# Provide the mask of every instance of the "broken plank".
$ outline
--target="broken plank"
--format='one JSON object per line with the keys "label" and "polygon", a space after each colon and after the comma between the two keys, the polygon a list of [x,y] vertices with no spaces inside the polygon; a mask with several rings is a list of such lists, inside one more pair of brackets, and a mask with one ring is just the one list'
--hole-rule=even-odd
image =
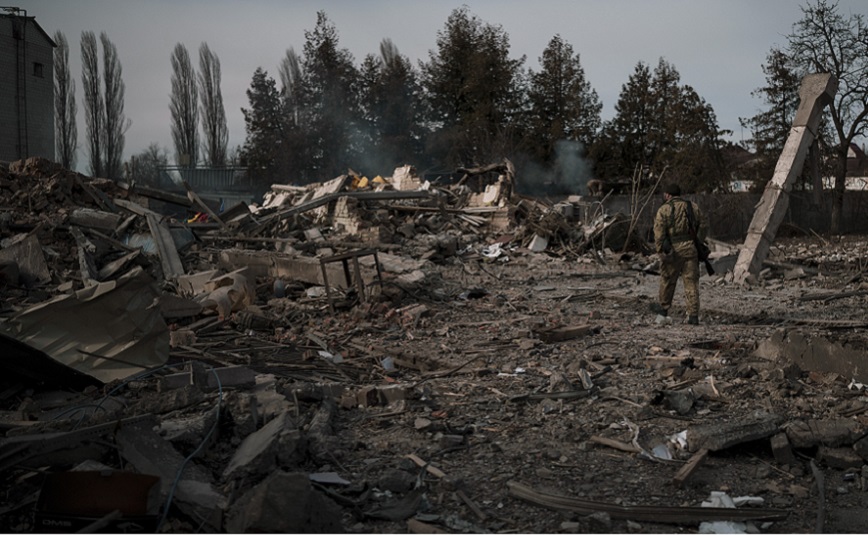
{"label": "broken plank", "polygon": [[226,225],[218,215],[199,197],[188,183],[184,180],[183,185],[187,191],[187,195],[192,203],[198,206],[224,229],[226,229]]}
{"label": "broken plank", "polygon": [[488,516],[463,490],[459,490],[455,492],[461,500],[468,506],[481,521],[487,520]]}
{"label": "broken plank", "polygon": [[576,338],[588,335],[594,331],[594,327],[586,323],[581,325],[567,326],[548,329],[537,331],[536,333],[540,340],[547,343],[557,342]]}
{"label": "broken plank", "polygon": [[438,478],[442,479],[446,477],[446,474],[441,470],[437,468],[432,466],[427,462],[423,460],[415,454],[409,454],[405,456],[414,462],[418,467],[425,468],[428,473]]}
{"label": "broken plank", "polygon": [[675,486],[682,487],[686,481],[705,461],[709,452],[708,449],[703,448],[694,454],[685,465],[681,467],[675,475],[672,481]]}
{"label": "broken plank", "polygon": [[641,450],[632,444],[596,435],[592,435],[589,440],[590,442],[610,447],[622,451],[633,453],[639,453]]}
{"label": "broken plank", "polygon": [[185,274],[183,266],[169,229],[153,215],[149,213],[146,216],[149,228],[157,248],[163,270],[163,274],[166,279],[174,280]]}

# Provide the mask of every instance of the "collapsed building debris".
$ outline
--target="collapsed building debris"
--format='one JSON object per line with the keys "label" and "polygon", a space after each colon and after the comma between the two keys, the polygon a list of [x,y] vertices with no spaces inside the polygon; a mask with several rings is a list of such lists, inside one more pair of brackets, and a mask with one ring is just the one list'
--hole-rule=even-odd
{"label": "collapsed building debris", "polygon": [[[861,312],[863,243],[775,245],[750,290],[731,284],[737,247],[717,242],[718,277],[703,278],[703,326],[659,325],[645,311],[658,283],[635,218],[575,196],[557,203],[516,195],[516,173],[510,161],[462,169],[452,185],[422,180],[410,165],[396,169],[392,177],[367,178],[352,171],[325,183],[302,186],[275,184],[259,206],[240,204],[220,212],[191,191],[177,195],[86,177],[35,159],[14,163],[0,173],[0,368],[0,472],[4,493],[0,513],[5,531],[109,531],[438,532],[670,531],[675,523],[774,521],[774,531],[799,531],[822,506],[827,526],[845,532],[868,511],[868,402]],[[92,478],[129,500],[62,501],[56,491]],[[712,491],[758,496],[737,508],[701,506]],[[170,214],[208,212],[207,221]],[[822,478],[822,502],[809,489]]]}

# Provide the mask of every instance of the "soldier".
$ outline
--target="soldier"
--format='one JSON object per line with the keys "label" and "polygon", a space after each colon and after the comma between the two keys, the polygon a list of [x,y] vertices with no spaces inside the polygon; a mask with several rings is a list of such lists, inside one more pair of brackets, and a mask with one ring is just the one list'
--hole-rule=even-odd
{"label": "soldier", "polygon": [[679,275],[683,278],[685,296],[688,312],[688,323],[694,325],[699,324],[699,309],[700,305],[698,284],[700,275],[698,254],[691,231],[691,219],[694,232],[700,241],[704,241],[707,230],[707,223],[697,203],[680,198],[681,190],[677,184],[668,184],[664,189],[664,203],[657,211],[654,223],[654,237],[656,251],[661,260],[658,302],[651,305],[652,311],[666,317],[671,306]]}

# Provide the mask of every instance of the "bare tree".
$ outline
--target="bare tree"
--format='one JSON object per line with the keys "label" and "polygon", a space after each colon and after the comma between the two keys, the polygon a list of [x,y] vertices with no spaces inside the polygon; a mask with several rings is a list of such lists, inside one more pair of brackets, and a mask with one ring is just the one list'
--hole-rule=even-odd
{"label": "bare tree", "polygon": [[98,48],[95,33],[84,31],[81,38],[82,80],[85,101],[84,103],[90,176],[99,177],[103,176],[103,135],[104,103],[100,88],[101,82],[99,73]]}
{"label": "bare tree", "polygon": [[804,73],[817,72],[827,72],[835,76],[839,85],[836,95],[828,110],[836,139],[830,142],[833,146],[837,161],[833,197],[830,231],[836,234],[842,231],[843,204],[846,185],[847,159],[849,149],[855,138],[863,136],[868,130],[868,24],[862,14],[855,13],[843,14],[836,3],[819,0],[802,8],[803,19],[794,25],[793,31],[788,37],[790,55]]}
{"label": "bare tree", "polygon": [[65,35],[58,30],[53,36],[58,48],[54,49],[54,90],[56,157],[64,168],[71,169],[75,166],[77,143],[76,106],[74,81],[71,76],[69,61],[69,47]]}
{"label": "bare tree", "polygon": [[198,103],[196,81],[196,76],[190,60],[189,54],[184,44],[178,43],[175,47],[171,59],[173,74],[171,79],[172,91],[170,98],[170,108],[172,116],[172,136],[176,153],[175,159],[177,164],[195,167],[198,161]]}
{"label": "bare tree", "polygon": [[131,124],[124,116],[124,105],[125,85],[122,79],[122,69],[116,47],[109,39],[106,33],[102,31],[100,38],[103,47],[105,121],[104,126],[104,171],[106,177],[116,179],[121,177],[122,171],[122,160],[125,141],[125,133]]}
{"label": "bare tree", "polygon": [[203,146],[205,154],[205,162],[212,167],[221,167],[226,165],[228,138],[228,130],[224,105],[220,87],[221,77],[220,61],[216,54],[211,51],[207,44],[203,42],[199,50],[199,97],[201,102],[202,126],[204,139]]}
{"label": "bare tree", "polygon": [[136,155],[132,156],[127,165],[127,179],[131,182],[144,184],[150,186],[155,187],[160,185],[160,176],[162,169],[168,165],[168,153],[167,149],[161,147],[156,143],[151,143],[148,148]]}
{"label": "bare tree", "polygon": [[290,116],[289,123],[293,126],[299,126],[300,118],[301,94],[303,81],[300,60],[293,48],[289,48],[279,66],[279,74],[282,86],[281,90],[285,105],[285,108]]}

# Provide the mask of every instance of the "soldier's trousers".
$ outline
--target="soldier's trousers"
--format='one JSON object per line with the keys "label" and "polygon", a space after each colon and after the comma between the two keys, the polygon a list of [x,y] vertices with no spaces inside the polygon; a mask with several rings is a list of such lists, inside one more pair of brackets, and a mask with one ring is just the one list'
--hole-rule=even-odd
{"label": "soldier's trousers", "polygon": [[679,276],[682,278],[688,314],[692,316],[699,316],[700,303],[698,285],[700,275],[698,257],[695,246],[692,241],[684,241],[673,244],[673,253],[661,265],[660,270],[661,274],[658,299],[661,306],[668,311],[671,306]]}

